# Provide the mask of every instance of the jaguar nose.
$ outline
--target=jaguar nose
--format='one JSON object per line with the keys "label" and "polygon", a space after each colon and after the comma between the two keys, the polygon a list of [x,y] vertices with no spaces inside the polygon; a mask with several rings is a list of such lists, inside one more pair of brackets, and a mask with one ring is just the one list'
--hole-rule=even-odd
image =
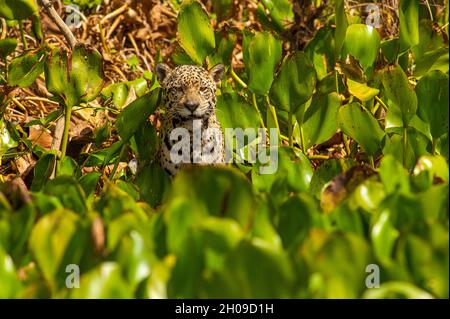
{"label": "jaguar nose", "polygon": [[186,101],[184,104],[184,106],[188,109],[193,112],[194,111],[196,110],[199,105],[199,103],[194,101]]}

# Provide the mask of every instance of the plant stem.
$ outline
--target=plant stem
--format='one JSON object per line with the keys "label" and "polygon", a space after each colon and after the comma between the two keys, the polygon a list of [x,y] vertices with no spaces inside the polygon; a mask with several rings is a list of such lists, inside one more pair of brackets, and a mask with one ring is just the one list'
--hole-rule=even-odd
{"label": "plant stem", "polygon": [[260,122],[260,124],[262,128],[266,128],[261,114],[258,107],[256,97],[256,96],[253,92],[252,97],[252,104],[258,114]]}
{"label": "plant stem", "polygon": [[368,156],[370,164],[373,169],[375,169],[374,160],[373,156],[371,155]]}
{"label": "plant stem", "polygon": [[122,146],[121,150],[117,159],[114,164],[113,170],[111,172],[109,176],[109,180],[112,181],[117,171],[118,167],[118,166],[123,155],[126,149],[126,145],[125,142]]}
{"label": "plant stem", "polygon": [[59,172],[61,164],[66,155],[69,134],[70,122],[71,118],[72,108],[71,106],[67,106],[65,112],[65,118],[63,135],[62,139],[61,150],[60,161],[59,159],[57,171]]}
{"label": "plant stem", "polygon": [[406,167],[406,163],[407,147],[407,141],[408,143],[407,136],[407,127],[404,127],[403,132],[403,166]]}
{"label": "plant stem", "polygon": [[432,155],[436,155],[436,150],[437,140],[434,138],[433,137],[432,144]]}
{"label": "plant stem", "polygon": [[342,135],[342,136],[346,151],[348,156],[350,156],[351,152],[349,144],[347,137],[343,132]]}
{"label": "plant stem", "polygon": [[425,1],[429,12],[431,21],[435,22],[434,21],[434,19],[431,7],[429,1],[430,0],[427,0]]}
{"label": "plant stem", "polygon": [[302,125],[301,126],[299,122],[299,125],[300,139],[302,152],[306,155],[305,143],[304,138],[303,128]]}
{"label": "plant stem", "polygon": [[19,27],[20,31],[23,44],[24,50],[28,50],[28,44],[26,39],[24,30],[23,25],[23,20],[19,20]]}
{"label": "plant stem", "polygon": [[242,87],[246,89],[247,88],[248,88],[247,84],[241,79],[240,78],[235,72],[233,68],[231,66],[230,71],[232,76],[235,81],[239,83]]}
{"label": "plant stem", "polygon": [[325,160],[330,159],[330,156],[324,155],[312,155],[308,156],[308,159],[313,160]]}
{"label": "plant stem", "polygon": [[335,71],[335,75],[336,91],[339,95],[340,94],[339,89],[339,82],[338,73],[339,72]]}
{"label": "plant stem", "polygon": [[380,104],[384,109],[386,112],[388,109],[388,108],[384,102],[377,96],[375,96],[375,98]]}
{"label": "plant stem", "polygon": [[289,145],[292,149],[293,145],[293,115],[291,111],[290,111],[288,115],[288,129]]}

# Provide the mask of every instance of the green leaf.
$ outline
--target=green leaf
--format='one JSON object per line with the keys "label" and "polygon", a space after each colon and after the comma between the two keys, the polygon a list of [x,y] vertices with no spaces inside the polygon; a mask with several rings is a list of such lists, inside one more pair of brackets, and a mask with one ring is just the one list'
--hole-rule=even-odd
{"label": "green leaf", "polygon": [[314,97],[311,104],[307,110],[306,110],[301,128],[303,131],[303,135],[305,143],[305,148],[307,149],[314,145],[320,144],[331,138],[336,132],[338,127],[337,118],[338,112],[340,105],[340,99],[339,95],[335,93],[330,93],[332,94]]}
{"label": "green leaf", "polygon": [[301,194],[298,196],[290,197],[287,201],[282,204],[279,209],[277,230],[282,240],[284,248],[289,251],[295,250],[307,236],[313,223],[313,216],[318,213],[318,205],[313,199],[305,194]]}
{"label": "green leaf", "polygon": [[112,98],[113,103],[116,108],[121,109],[125,104],[129,95],[129,90],[126,82],[120,82],[119,83],[115,83],[110,85],[102,90],[102,96],[106,98]]}
{"label": "green leaf", "polygon": [[189,199],[192,203],[192,209],[205,211],[214,216],[222,216],[236,220],[243,228],[247,228],[252,219],[254,207],[254,201],[252,188],[245,176],[236,170],[222,167],[195,167],[179,173],[174,180],[172,189],[167,203],[168,205],[173,201],[182,198]]}
{"label": "green leaf", "polygon": [[[407,169],[412,169],[416,163],[418,158],[423,155],[428,154],[427,147],[429,140],[425,135],[413,127],[410,126],[407,130],[406,158],[404,162]],[[404,131],[402,128],[401,132],[395,133],[390,136],[386,134],[385,145],[383,151],[383,155],[391,154],[398,159],[403,161],[404,153],[404,144],[403,140],[404,136]]]}
{"label": "green leaf", "polygon": [[[53,287],[58,283],[56,277],[60,269],[65,269],[67,266],[61,263],[66,253],[72,239],[76,235],[79,220],[78,216],[72,212],[67,210],[57,210],[40,218],[34,226],[30,236],[29,244],[29,248],[39,268],[46,280],[50,282]],[[82,247],[72,247],[72,249],[79,249]]]}
{"label": "green leaf", "polygon": [[401,53],[416,45],[419,43],[419,0],[400,0],[399,10],[400,30],[400,47]]}
{"label": "green leaf", "polygon": [[370,87],[367,84],[354,81],[349,78],[347,80],[347,84],[350,94],[351,94],[360,100],[360,101],[365,102],[372,100],[374,97],[378,95],[380,91],[378,89]]}
{"label": "green leaf", "polygon": [[136,180],[136,185],[140,188],[141,199],[146,201],[150,205],[153,207],[160,205],[167,196],[167,194],[170,189],[170,179],[167,173],[161,168],[155,164],[151,164],[143,168],[139,173]]}
{"label": "green leaf", "polygon": [[217,104],[216,109],[217,117],[223,129],[230,128],[240,128],[244,129],[251,128],[256,128],[260,126],[259,115],[255,108],[248,104],[242,96],[235,92],[230,93],[225,93],[217,97]]}
{"label": "green leaf", "polygon": [[409,193],[410,187],[408,172],[404,169],[403,165],[393,156],[388,154],[384,156],[381,162],[379,170],[380,177],[385,187],[385,191],[389,194],[394,192]]}
{"label": "green leaf", "polygon": [[49,181],[41,191],[47,195],[57,197],[64,206],[65,207],[80,215],[84,214],[86,211],[86,207],[85,196],[83,191],[81,187],[72,177],[66,176],[61,176]]}
{"label": "green leaf", "polygon": [[34,176],[31,188],[32,191],[39,191],[46,183],[54,170],[56,161],[56,155],[48,153],[50,154],[46,154],[39,159],[34,168]]}
{"label": "green leaf", "polygon": [[116,123],[116,127],[122,140],[125,142],[129,141],[139,128],[157,108],[159,99],[160,90],[157,89],[137,99],[125,108],[122,112],[117,119]]}
{"label": "green leaf", "polygon": [[71,298],[80,299],[128,299],[133,297],[131,289],[122,277],[120,266],[114,262],[104,262],[81,277],[80,285],[80,289],[73,289],[70,296]]}
{"label": "green leaf", "polygon": [[395,65],[384,70],[382,77],[382,81],[384,88],[386,94],[389,99],[400,108],[402,115],[403,127],[407,127],[412,118],[416,112],[418,103],[416,94],[413,89],[410,85],[407,76],[399,65]]}
{"label": "green leaf", "polygon": [[449,131],[449,111],[448,107],[449,87],[449,76],[439,71],[433,71],[426,74],[425,76],[421,78],[416,87],[416,92],[418,100],[418,116],[430,125],[431,134],[435,140]]}
{"label": "green leaf", "polygon": [[[261,126],[259,117],[259,113],[255,109],[255,108],[248,104],[242,96],[235,92],[230,93],[225,93],[217,97],[216,114],[224,133],[228,129],[237,130],[242,129],[244,134],[246,129],[250,129],[254,130]],[[235,135],[231,136],[225,134],[226,144],[232,146],[234,150],[238,156],[248,154],[245,149],[245,146],[257,141],[258,136],[255,133],[255,141],[250,138],[245,138],[242,145],[238,145],[236,141]]]}
{"label": "green leaf", "polygon": [[390,260],[396,239],[399,237],[399,232],[395,229],[390,220],[390,210],[384,210],[379,216],[373,226],[371,230],[371,237],[373,244],[375,253],[378,259],[384,262]]}
{"label": "green leaf", "polygon": [[286,30],[294,21],[294,17],[293,6],[291,2],[287,0],[263,0],[261,1],[264,6],[273,25],[275,30],[282,32]]}
{"label": "green leaf", "polygon": [[369,112],[358,103],[355,102],[341,107],[338,114],[338,123],[343,132],[357,141],[369,155],[374,155],[381,150],[381,142],[384,136],[384,133],[377,121],[370,112]]}
{"label": "green leaf", "polygon": [[4,250],[0,244],[0,276],[2,283],[0,286],[0,299],[16,298],[20,297],[19,293],[20,293],[22,289],[22,285],[17,276],[13,260]]}
{"label": "green leaf", "polygon": [[338,59],[341,53],[342,48],[346,37],[348,26],[347,16],[345,10],[345,2],[342,0],[335,0],[335,21],[336,25],[335,38],[335,59]]}
{"label": "green leaf", "polygon": [[204,63],[205,59],[215,48],[215,42],[214,31],[206,11],[201,3],[195,0],[184,0],[178,15],[178,37],[180,45],[194,62],[201,65]]}
{"label": "green leaf", "polygon": [[13,59],[8,69],[8,84],[11,86],[27,87],[34,83],[36,79],[44,70],[44,65],[46,64],[47,52],[46,46],[42,48],[32,51],[27,52]]}
{"label": "green leaf", "polygon": [[441,47],[437,49],[426,53],[421,57],[416,60],[415,61],[414,75],[418,78],[424,75],[428,72],[438,70],[444,73],[448,73],[449,69],[449,51],[448,47]]}
{"label": "green leaf", "polygon": [[8,20],[23,20],[28,18],[38,11],[37,4],[36,6],[35,0],[0,0],[0,16]]}
{"label": "green leaf", "polygon": [[18,40],[14,38],[7,38],[3,39],[0,39],[0,58],[3,59],[4,59],[12,53],[14,52],[18,44]]}
{"label": "green leaf", "polygon": [[97,172],[91,172],[93,173],[88,173],[84,175],[80,178],[79,183],[83,190],[86,195],[87,196],[88,196],[94,193],[96,189],[97,184],[102,174]]}
{"label": "green leaf", "polygon": [[215,35],[217,47],[214,53],[208,57],[208,63],[211,67],[221,63],[227,66],[230,66],[232,61],[232,54],[237,42],[237,35],[232,31],[234,30],[224,29],[219,32]]}
{"label": "green leaf", "polygon": [[145,122],[144,124],[139,127],[134,136],[134,139],[136,143],[136,150],[139,156],[139,159],[143,162],[152,160],[156,154],[157,134],[156,130],[153,125],[149,122]]}
{"label": "green leaf", "polygon": [[270,91],[274,77],[274,72],[277,65],[281,58],[282,50],[281,41],[276,38],[268,32],[261,32],[254,35],[248,45],[248,63],[246,63],[246,67],[249,78],[249,83],[248,81],[249,88],[253,93],[265,95]]}
{"label": "green leaf", "polygon": [[296,113],[300,106],[308,101],[312,96],[316,83],[316,71],[306,55],[302,52],[298,52],[284,61],[284,62],[279,73],[278,73],[270,91],[270,95],[275,107],[285,111],[291,112],[292,114]]}
{"label": "green leaf", "polygon": [[310,232],[308,237],[297,252],[304,262],[296,267],[300,271],[305,267],[312,270],[308,274],[307,281],[308,295],[312,298],[358,298],[362,292],[367,274],[365,271],[366,267],[370,262],[370,246],[364,238],[350,233],[345,233],[337,231],[333,232],[318,229]]}
{"label": "green leaf", "polygon": [[68,108],[83,103],[89,102],[96,98],[101,91],[104,84],[103,75],[103,61],[102,57],[98,51],[82,44],[78,44],[74,49],[71,56],[67,53],[57,48],[52,51],[48,62],[45,66],[46,85],[48,90],[59,98]]}
{"label": "green leaf", "polygon": [[[334,40],[335,30],[330,27],[326,26],[318,30],[311,41],[306,45],[304,52],[308,57],[313,64],[317,74],[318,79],[321,80],[325,78],[334,67],[335,63],[334,52],[335,48],[335,44]],[[333,82],[335,87],[335,78],[333,74]]]}
{"label": "green leaf", "polygon": [[9,150],[18,146],[18,142],[11,135],[7,127],[2,117],[2,119],[0,119],[0,164],[2,158]]}
{"label": "green leaf", "polygon": [[365,71],[373,65],[376,59],[379,50],[380,44],[380,37],[376,29],[371,26],[363,24],[353,24],[348,27],[343,47],[343,56],[345,57],[349,54],[356,58],[361,64]]}
{"label": "green leaf", "polygon": [[273,174],[261,174],[261,168],[262,164],[258,163],[253,166],[252,175],[253,186],[260,192],[276,193],[283,190],[282,186],[286,188],[286,192],[302,192],[307,190],[313,174],[313,170],[310,162],[306,156],[302,153],[296,155],[290,148],[284,147],[271,150],[278,151],[278,156],[277,163],[272,163],[276,160],[272,158],[270,165],[276,164],[276,172]]}
{"label": "green leaf", "polygon": [[275,249],[263,241],[255,239],[251,241],[244,241],[233,251],[227,256],[223,270],[215,272],[210,280],[208,280],[207,295],[210,298],[291,298],[294,285],[294,273],[290,262],[285,253]]}
{"label": "green leaf", "polygon": [[[243,233],[240,227],[235,221],[225,218],[205,217],[204,219],[194,224],[187,228],[178,228],[182,223],[176,223],[175,228],[182,231],[179,242],[181,246],[177,254],[177,261],[168,284],[168,296],[171,298],[198,298],[203,295],[210,293],[208,287],[209,282],[208,278],[213,271],[220,271],[224,269],[225,265],[225,260],[229,252],[237,246],[243,237]],[[187,215],[184,220],[188,220]],[[213,285],[212,289],[216,290]]]}

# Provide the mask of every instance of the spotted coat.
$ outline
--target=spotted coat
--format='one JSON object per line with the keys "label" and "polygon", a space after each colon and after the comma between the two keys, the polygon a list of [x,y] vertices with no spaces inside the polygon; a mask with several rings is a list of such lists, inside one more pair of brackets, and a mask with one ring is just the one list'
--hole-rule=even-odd
{"label": "spotted coat", "polygon": [[[201,67],[190,65],[179,66],[172,70],[166,64],[160,64],[155,68],[158,79],[164,91],[164,111],[160,119],[161,124],[156,157],[158,164],[172,176],[176,175],[178,171],[194,163],[198,165],[207,165],[224,163],[225,153],[223,134],[215,112],[217,83],[219,83],[223,74],[223,66],[219,65],[207,71]],[[171,133],[177,128],[184,128],[189,132],[190,148],[188,163],[173,163],[170,152],[181,139],[175,140],[171,139]],[[193,147],[194,120],[200,126],[202,133],[211,129],[215,129],[216,135],[201,137],[201,149]],[[197,157],[202,153],[207,153],[201,158]],[[201,151],[209,149],[210,153]]]}

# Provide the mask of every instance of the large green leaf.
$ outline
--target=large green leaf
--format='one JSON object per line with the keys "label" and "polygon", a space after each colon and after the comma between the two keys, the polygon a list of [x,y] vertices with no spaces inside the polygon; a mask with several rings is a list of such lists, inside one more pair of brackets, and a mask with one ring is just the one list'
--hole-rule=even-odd
{"label": "large green leaf", "polygon": [[305,194],[301,194],[298,196],[290,197],[287,201],[282,204],[279,209],[279,219],[277,227],[277,230],[282,240],[284,248],[291,251],[298,247],[302,241],[306,238],[313,224],[314,215],[318,213],[318,205],[314,200]]}
{"label": "large green leaf", "polygon": [[449,131],[449,110],[448,106],[449,88],[449,76],[439,71],[433,71],[428,73],[423,77],[421,78],[416,87],[416,92],[418,100],[418,116],[430,125],[431,134],[435,140]]}
{"label": "large green leaf", "polygon": [[216,44],[215,43],[214,31],[206,11],[201,3],[196,0],[184,0],[178,15],[178,37],[180,45],[194,62],[201,65],[204,63],[205,59],[214,49]]}
{"label": "large green leaf", "polygon": [[253,92],[258,94],[265,95],[269,92],[273,81],[275,69],[282,56],[281,57],[282,51],[281,41],[271,34],[267,32],[261,32],[254,35],[248,43],[248,63],[246,63],[247,73],[249,76],[249,89]]}
{"label": "large green leaf", "polygon": [[167,194],[170,189],[170,179],[167,173],[163,169],[158,166],[154,164],[150,164],[140,170],[136,180],[136,185],[139,186],[141,199],[145,201],[153,207],[160,205],[167,196]]}
{"label": "large green leaf", "polygon": [[293,114],[297,112],[298,108],[309,100],[313,93],[316,82],[316,71],[306,55],[302,52],[298,52],[284,61],[284,62],[279,73],[278,73],[270,91],[270,95],[275,107],[292,113]]}
{"label": "large green leaf", "polygon": [[98,50],[79,44],[74,49],[72,55],[64,51],[57,48],[52,51],[48,62],[45,66],[45,73],[47,89],[52,93],[56,95],[58,99],[68,107],[78,105],[83,102],[89,102],[96,98],[101,91],[104,84],[103,75],[103,60]]}
{"label": "large green leaf", "polygon": [[406,75],[402,69],[399,65],[395,65],[384,70],[382,77],[382,81],[387,97],[395,104],[400,108],[402,115],[403,126],[407,127],[410,121],[416,112],[418,103],[416,94],[410,84]]}
{"label": "large green leaf", "polygon": [[400,50],[403,52],[419,43],[419,0],[400,0],[399,10],[400,28]]}
{"label": "large green leaf", "polygon": [[305,148],[307,149],[316,144],[320,144],[326,141],[334,135],[338,127],[337,118],[338,112],[340,105],[340,99],[339,95],[335,93],[330,93],[332,94],[314,97],[311,104],[305,113],[302,126],[301,127],[305,144]]}
{"label": "large green leaf", "polygon": [[[57,274],[61,269],[65,269],[67,266],[61,263],[66,253],[70,253],[68,250],[71,240],[76,234],[79,221],[79,217],[71,211],[65,210],[58,210],[41,218],[34,226],[29,241],[29,248],[36,261],[39,268],[46,280],[54,286],[57,284],[56,279]],[[69,247],[72,249],[82,249],[82,245],[78,247]]]}
{"label": "large green leaf", "polygon": [[210,298],[288,298],[293,296],[294,280],[294,273],[290,262],[285,253],[275,249],[263,241],[255,239],[251,241],[244,241],[233,251],[227,257],[223,270],[213,273],[212,277],[208,282],[208,292],[207,296]]}
{"label": "large green leaf", "polygon": [[44,65],[46,64],[47,52],[46,46],[43,48],[27,52],[17,57],[12,60],[8,70],[8,84],[11,86],[27,87],[31,85],[36,79],[44,70]]}
{"label": "large green leaf", "polygon": [[137,99],[125,108],[119,116],[116,122],[116,127],[122,140],[126,142],[129,141],[143,123],[148,120],[149,116],[154,113],[158,105],[160,90],[156,89],[151,92]]}
{"label": "large green leaf", "polygon": [[361,63],[362,67],[366,70],[371,67],[374,63],[378,53],[380,45],[380,37],[376,29],[371,26],[363,24],[353,24],[348,27],[343,47],[343,54],[344,58],[348,53],[354,57]]}
{"label": "large green leaf", "polygon": [[214,216],[222,216],[236,220],[243,228],[247,227],[251,221],[253,215],[254,203],[253,192],[250,184],[243,175],[236,170],[222,167],[193,167],[195,168],[185,170],[176,176],[173,185],[172,190],[167,203],[169,204],[173,201],[180,198],[187,198],[192,202],[193,208],[191,209],[203,210]]}
{"label": "large green leaf", "polygon": [[308,290],[308,296],[312,298],[358,298],[364,288],[364,282],[367,275],[365,271],[366,267],[370,262],[370,247],[365,239],[350,233],[337,232],[327,232],[319,229],[310,232],[308,237],[303,243],[298,253],[304,262],[297,267],[300,272],[305,266],[310,269],[307,275],[309,279]]}
{"label": "large green leaf", "polygon": [[361,104],[355,102],[341,107],[338,114],[338,123],[343,132],[357,141],[364,149],[368,154],[373,155],[381,150],[381,142],[384,136],[384,133],[379,124],[372,114],[362,107]]}
{"label": "large green leaf", "polygon": [[28,18],[38,11],[38,9],[35,0],[0,0],[0,17],[4,18],[7,20],[23,20]]}

